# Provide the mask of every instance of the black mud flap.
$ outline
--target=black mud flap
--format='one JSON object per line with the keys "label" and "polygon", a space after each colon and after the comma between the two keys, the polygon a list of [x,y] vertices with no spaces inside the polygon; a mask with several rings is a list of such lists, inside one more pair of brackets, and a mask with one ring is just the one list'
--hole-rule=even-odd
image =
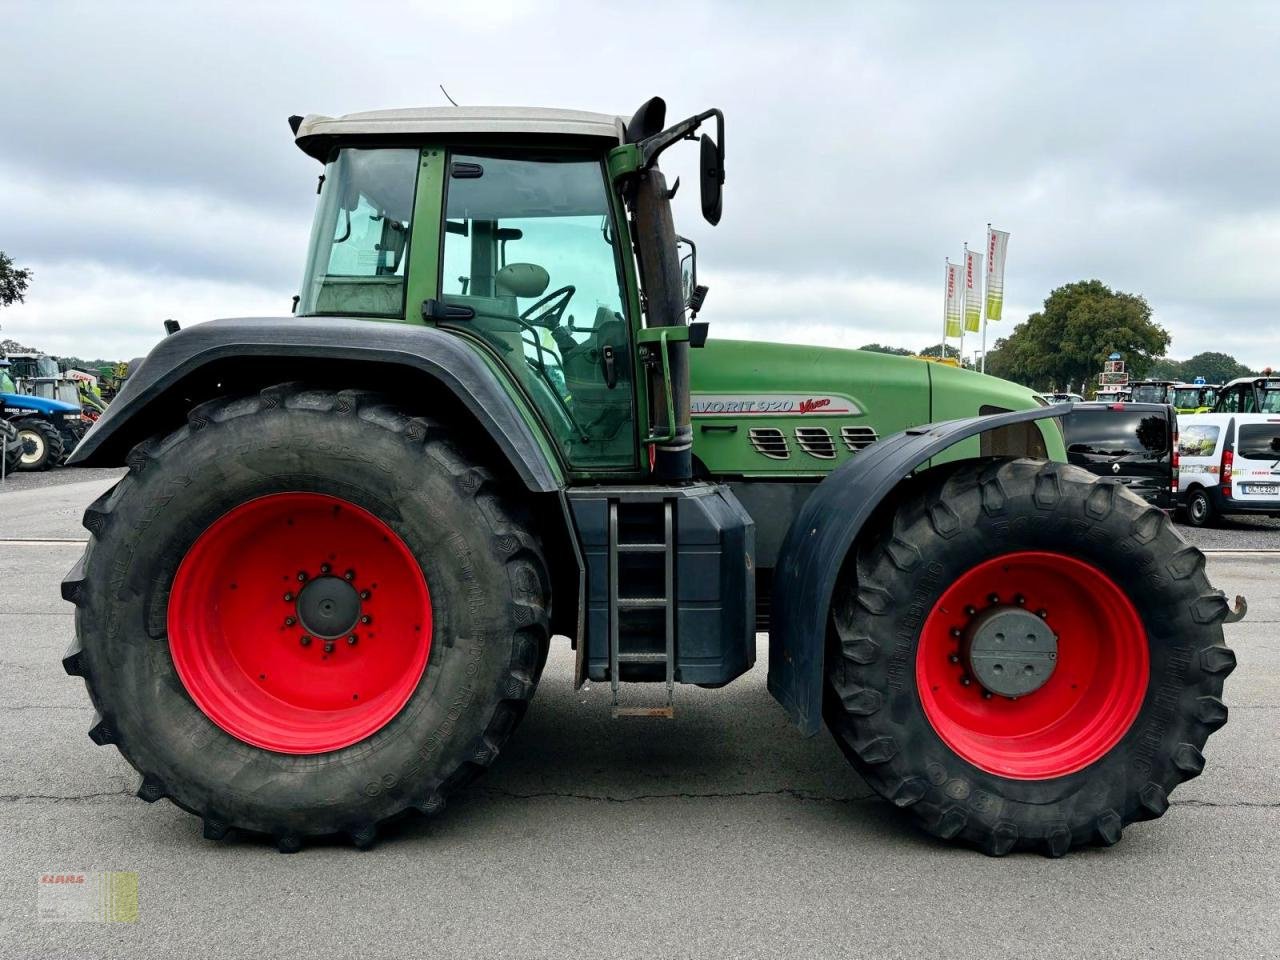
{"label": "black mud flap", "polygon": [[830,474],[811,495],[789,529],[778,556],[775,572],[769,655],[768,689],[807,737],[821,730],[821,719],[826,623],[834,586],[841,567],[867,519],[890,492],[915,469],[960,441],[1011,424],[1063,416],[1071,412],[1072,403],[1009,413],[942,422],[909,429],[873,444]]}

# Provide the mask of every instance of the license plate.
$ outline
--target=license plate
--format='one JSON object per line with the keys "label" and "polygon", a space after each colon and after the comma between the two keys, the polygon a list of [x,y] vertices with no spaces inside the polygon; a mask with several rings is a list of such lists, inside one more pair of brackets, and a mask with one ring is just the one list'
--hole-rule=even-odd
{"label": "license plate", "polygon": [[1252,483],[1241,485],[1241,492],[1246,494],[1257,495],[1275,495],[1280,494],[1280,484],[1272,483]]}

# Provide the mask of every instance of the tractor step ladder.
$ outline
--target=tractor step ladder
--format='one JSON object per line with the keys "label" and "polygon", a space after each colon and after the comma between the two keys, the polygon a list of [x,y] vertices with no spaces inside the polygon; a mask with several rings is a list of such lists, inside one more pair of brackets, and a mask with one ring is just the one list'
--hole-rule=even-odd
{"label": "tractor step ladder", "polygon": [[[608,545],[609,557],[609,668],[614,717],[674,717],[673,699],[675,659],[675,604],[673,500],[662,500],[663,542],[619,542],[619,501],[610,499]],[[627,664],[644,665],[665,664],[666,703],[662,706],[646,707],[625,707],[618,704],[620,667]],[[620,577],[620,554],[664,554],[662,597],[629,595]],[[653,610],[664,610],[664,651],[623,649],[623,626],[635,621],[635,614]]]}

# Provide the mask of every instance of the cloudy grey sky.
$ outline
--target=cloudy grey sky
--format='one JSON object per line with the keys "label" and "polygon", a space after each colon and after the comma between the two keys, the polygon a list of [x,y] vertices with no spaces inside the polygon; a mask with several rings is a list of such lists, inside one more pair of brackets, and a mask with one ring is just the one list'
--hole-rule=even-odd
{"label": "cloudy grey sky", "polygon": [[[851,345],[877,340],[917,348],[939,339],[943,256],[959,257],[963,241],[982,247],[986,221],[1011,231],[1006,317],[1023,320],[1056,284],[1091,277],[1147,297],[1180,357],[1219,348],[1254,366],[1280,365],[1280,57],[1280,6],[1236,4],[936,4],[781,2],[614,5],[512,0],[470,2],[135,4],[1,1],[0,247],[36,273],[26,305],[0,311],[0,333],[56,353],[129,357],[150,348],[167,316],[188,324],[220,316],[285,314],[299,283],[318,166],[292,146],[286,116],[441,103],[439,82],[461,103],[563,106],[628,114],[650,94],[665,95],[672,119],[718,104],[727,116],[726,214],[715,230],[700,221],[694,188],[677,197],[677,224],[698,242],[714,335]],[[694,184],[693,149],[665,166]]]}

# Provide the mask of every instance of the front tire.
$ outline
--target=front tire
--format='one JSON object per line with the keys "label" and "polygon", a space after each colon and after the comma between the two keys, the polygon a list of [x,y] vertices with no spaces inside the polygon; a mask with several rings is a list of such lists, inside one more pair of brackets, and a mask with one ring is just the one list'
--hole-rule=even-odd
{"label": "front tire", "polygon": [[57,428],[45,420],[36,418],[27,418],[16,422],[23,449],[18,461],[18,469],[30,472],[49,470],[64,460],[65,446],[63,437]]}
{"label": "front tire", "polygon": [[1164,814],[1173,787],[1203,770],[1205,741],[1228,717],[1221,689],[1236,660],[1221,636],[1228,603],[1205,579],[1203,553],[1183,542],[1161,511],[1075,467],[1022,460],[975,462],[939,468],[908,484],[847,562],[833,597],[825,706],[827,723],[847,756],[877,791],[912,814],[925,831],[998,855],[1025,849],[1060,856],[1076,845],[1117,842],[1125,825]]}
{"label": "front tire", "polygon": [[1206,490],[1202,488],[1196,488],[1189,493],[1185,512],[1189,525],[1198,528],[1210,527],[1218,525],[1218,515]]}
{"label": "front tire", "polygon": [[549,582],[540,547],[506,492],[439,424],[407,415],[370,393],[285,386],[198,406],[182,429],[131,451],[127,476],[85,512],[91,542],[64,584],[64,596],[76,602],[76,641],[63,663],[69,673],[83,677],[97,712],[89,735],[98,744],[114,743],[143,777],[138,795],[151,802],[164,796],[203,819],[206,836],[218,839],[232,827],[272,836],[283,852],[297,851],[308,837],[344,833],[362,848],[373,842],[380,824],[411,809],[438,812],[447,794],[491,764],[534,693],[538,661],[548,636]]}

